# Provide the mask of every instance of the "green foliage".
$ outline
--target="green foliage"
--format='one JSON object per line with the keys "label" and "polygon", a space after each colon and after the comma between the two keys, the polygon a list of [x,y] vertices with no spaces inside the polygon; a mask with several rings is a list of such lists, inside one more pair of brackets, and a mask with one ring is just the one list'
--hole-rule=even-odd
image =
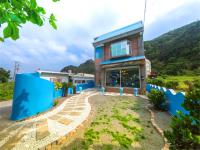
{"label": "green foliage", "polygon": [[57,106],[59,102],[57,99],[55,101],[54,99],[54,103],[53,106]]}
{"label": "green foliage", "polygon": [[[35,0],[1,0],[0,3],[0,26],[6,24],[6,26],[3,30],[3,37],[0,37],[0,41],[4,41],[5,38],[10,38],[14,40],[17,40],[19,37],[19,27],[23,24],[30,22],[39,26],[42,26],[44,22],[47,17],[45,16],[46,12],[43,7],[38,6],[37,1]],[[50,25],[55,29],[57,29],[57,27],[55,23],[56,20],[53,14],[51,14],[49,18],[48,17]],[[53,0],[53,2],[56,2],[60,0],[58,0]]]}
{"label": "green foliage", "polygon": [[176,149],[180,150],[185,149],[198,149],[200,146],[200,112],[199,114],[200,106],[200,82],[196,81],[194,84],[186,94],[184,103],[182,105],[188,112],[189,110],[189,114],[186,114],[186,115],[181,112],[178,112],[177,115],[172,118],[171,126],[172,130],[173,131],[165,131],[164,134],[170,144],[170,149]]}
{"label": "green foliage", "polygon": [[159,86],[165,86],[164,80],[160,79],[147,79],[147,83]]}
{"label": "green foliage", "polygon": [[86,131],[84,135],[86,139],[87,143],[92,144],[94,139],[97,139],[95,140],[99,139],[99,132],[97,131],[92,130],[94,129],[90,129]]}
{"label": "green foliage", "polygon": [[166,110],[167,109],[166,100],[164,93],[164,92],[154,89],[152,89],[148,95],[148,96],[150,103],[151,103],[153,104],[155,108],[163,110]]}
{"label": "green foliage", "polygon": [[73,83],[71,82],[70,81],[67,85],[68,87],[73,88]]}
{"label": "green foliage", "polygon": [[172,75],[199,75],[200,73],[200,60],[199,62],[200,56],[200,21],[197,21],[177,29],[171,31],[162,35],[161,36],[150,41],[146,41],[144,44],[145,50],[145,54],[148,59],[150,59],[152,66],[152,70],[158,72],[159,75],[163,74]]}
{"label": "green foliage", "polygon": [[7,82],[5,83],[0,83],[0,101],[11,100],[13,97],[14,86],[14,82]]}
{"label": "green foliage", "polygon": [[61,89],[63,85],[61,84],[63,83],[57,82],[53,83],[55,84],[55,88],[56,90]]}
{"label": "green foliage", "polygon": [[165,83],[165,86],[166,88],[177,89],[177,88],[179,84],[177,81],[169,81]]}
{"label": "green foliage", "polygon": [[126,148],[128,148],[131,144],[133,142],[132,139],[129,138],[125,135],[127,134],[122,134],[118,132],[111,132],[111,134],[114,140],[117,141],[118,141],[118,143],[122,146]]}
{"label": "green foliage", "polygon": [[0,68],[0,83],[4,83],[9,81],[8,80],[10,77],[10,71],[5,70],[4,68]]}

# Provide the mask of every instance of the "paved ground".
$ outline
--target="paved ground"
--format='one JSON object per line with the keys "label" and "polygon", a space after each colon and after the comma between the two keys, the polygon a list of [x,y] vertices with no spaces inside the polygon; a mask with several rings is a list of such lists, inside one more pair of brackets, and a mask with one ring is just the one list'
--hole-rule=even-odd
{"label": "paved ground", "polygon": [[11,104],[8,103],[1,106],[0,107],[0,149],[4,150],[17,149],[21,150],[26,149],[36,149],[41,148],[55,141],[61,137],[68,134],[69,132],[73,130],[85,120],[88,116],[90,112],[91,108],[90,104],[88,102],[89,97],[96,94],[96,92],[89,90],[90,91],[85,91],[81,94],[76,95],[66,99],[62,104],[55,109],[47,113],[35,118],[28,120],[20,122],[15,122],[8,119],[10,114],[11,108]]}

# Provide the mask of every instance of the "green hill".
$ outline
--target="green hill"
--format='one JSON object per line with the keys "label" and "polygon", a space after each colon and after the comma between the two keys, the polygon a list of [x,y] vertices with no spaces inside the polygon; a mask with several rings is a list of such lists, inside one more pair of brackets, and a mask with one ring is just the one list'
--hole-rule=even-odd
{"label": "green hill", "polygon": [[88,60],[78,66],[76,66],[70,65],[65,67],[60,71],[63,72],[68,72],[68,70],[72,70],[73,73],[85,73],[94,74],[95,70],[94,65],[94,61],[91,59]]}
{"label": "green hill", "polygon": [[164,34],[150,41],[148,41],[144,42],[145,50],[145,54],[147,58],[151,61],[152,65],[152,70],[153,70],[159,73],[157,74],[178,75],[200,75],[200,21],[197,21],[179,28]]}

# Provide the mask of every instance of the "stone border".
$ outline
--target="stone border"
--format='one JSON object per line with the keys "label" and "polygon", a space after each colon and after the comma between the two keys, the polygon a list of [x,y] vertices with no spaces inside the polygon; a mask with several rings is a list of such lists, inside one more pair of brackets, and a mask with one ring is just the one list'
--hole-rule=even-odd
{"label": "stone border", "polygon": [[98,92],[96,92],[86,97],[85,99],[90,108],[90,113],[89,111],[88,115],[82,123],[76,127],[71,131],[69,132],[64,136],[58,139],[53,142],[42,148],[38,148],[38,150],[51,150],[53,147],[54,146],[63,144],[69,140],[73,135],[74,137],[74,135],[77,131],[78,130],[79,130],[84,127],[85,123],[86,125],[89,120],[90,115],[92,112],[91,106],[88,100],[89,98],[93,96],[98,94]]}
{"label": "stone border", "polygon": [[163,150],[169,150],[169,147],[167,139],[164,137],[164,133],[162,129],[157,125],[155,119],[155,115],[153,111],[147,106],[146,109],[150,112],[151,116],[151,123],[156,130],[162,137],[164,141],[164,145],[162,149]]}

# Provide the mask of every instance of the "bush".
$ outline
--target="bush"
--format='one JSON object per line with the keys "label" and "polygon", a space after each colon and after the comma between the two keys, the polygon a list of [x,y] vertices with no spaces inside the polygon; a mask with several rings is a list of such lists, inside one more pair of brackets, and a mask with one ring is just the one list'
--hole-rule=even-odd
{"label": "bush", "polygon": [[55,84],[55,89],[57,90],[62,88],[62,83],[57,82],[53,83]]}
{"label": "bush", "polygon": [[164,134],[170,144],[170,149],[179,149],[177,150],[186,149],[200,149],[200,112],[199,114],[200,106],[200,82],[196,82],[186,94],[184,103],[182,105],[188,112],[189,110],[189,114],[183,114],[182,112],[178,112],[177,115],[172,118],[171,126],[172,130],[173,131],[165,131]]}
{"label": "bush", "polygon": [[177,81],[168,81],[169,82],[166,82],[165,86],[167,87],[165,88],[177,89],[177,88],[179,84]]}
{"label": "bush", "polygon": [[73,84],[74,83],[70,82],[68,83],[68,87],[73,88]]}
{"label": "bush", "polygon": [[152,89],[148,95],[148,96],[150,103],[152,103],[156,109],[165,110],[167,110],[166,98],[165,97],[164,92],[158,90]]}
{"label": "bush", "polygon": [[164,86],[165,85],[163,80],[161,79],[147,79],[147,83],[159,86]]}
{"label": "bush", "polygon": [[54,103],[53,106],[59,105],[58,104],[59,101],[56,99],[55,101],[54,99]]}

